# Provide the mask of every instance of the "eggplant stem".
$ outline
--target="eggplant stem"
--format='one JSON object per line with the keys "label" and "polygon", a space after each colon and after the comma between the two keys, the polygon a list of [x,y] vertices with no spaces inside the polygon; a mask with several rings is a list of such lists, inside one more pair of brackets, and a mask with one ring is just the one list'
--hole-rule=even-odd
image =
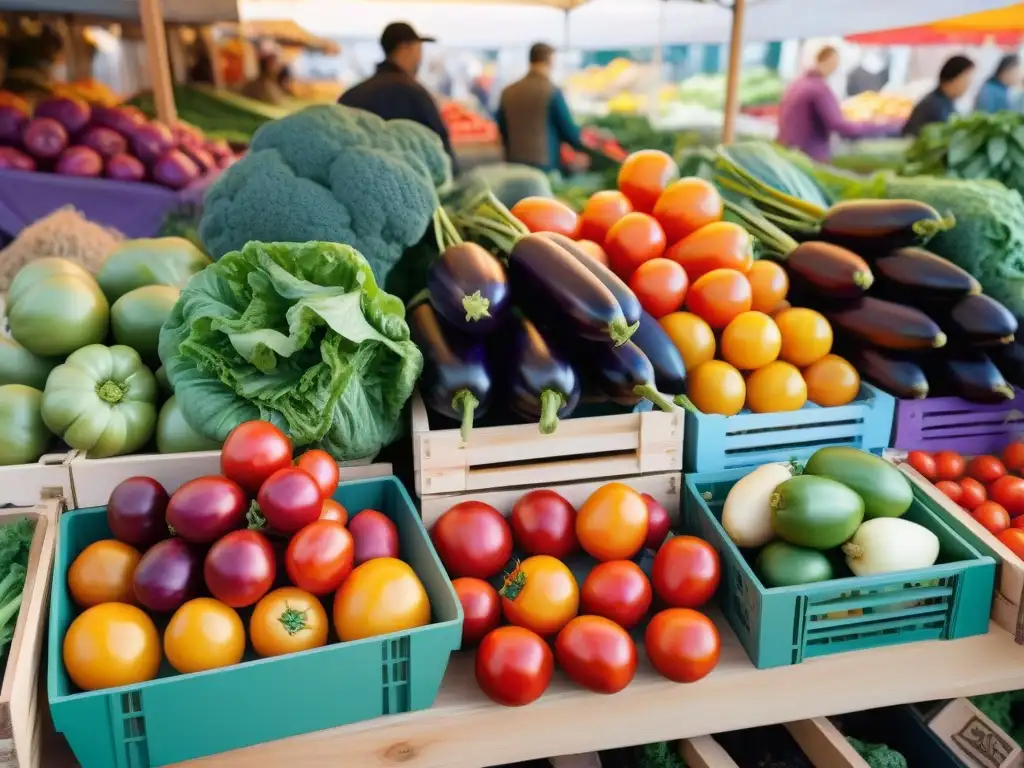
{"label": "eggplant stem", "polygon": [[607,334],[614,343],[615,346],[620,346],[630,339],[639,326],[639,321],[628,326],[624,318],[619,318],[610,323],[607,329]]}
{"label": "eggplant stem", "polygon": [[674,404],[686,410],[696,414],[701,414],[699,410],[686,395],[681,394],[674,397]]}
{"label": "eggplant stem", "polygon": [[921,239],[922,244],[928,242],[931,238],[940,233],[947,231],[955,226],[956,222],[954,215],[950,214],[949,216],[936,220],[922,220],[915,222],[912,226],[913,233]]}
{"label": "eggplant stem", "polygon": [[560,393],[553,390],[547,389],[541,392],[540,400],[541,402],[541,414],[539,424],[540,432],[545,435],[554,433],[558,425],[558,412],[565,403],[565,397]]}
{"label": "eggplant stem", "polygon": [[442,226],[439,215],[442,208],[439,206],[435,211],[432,217],[432,222],[435,244],[440,255],[445,250],[444,235],[443,237]]}
{"label": "eggplant stem", "polygon": [[657,407],[666,412],[674,412],[675,408],[672,402],[661,393],[651,384],[643,384],[634,387],[633,392],[639,397],[648,399]]}
{"label": "eggplant stem", "polygon": [[478,290],[471,294],[464,296],[462,302],[463,309],[466,311],[466,322],[474,322],[486,317],[490,317],[489,309],[490,301],[488,298],[482,296],[480,291]]}
{"label": "eggplant stem", "polygon": [[853,276],[853,281],[856,286],[866,291],[874,282],[873,274],[869,271],[856,271]]}
{"label": "eggplant stem", "polygon": [[936,336],[931,347],[936,348],[940,348],[945,346],[947,342],[947,337],[945,333],[939,332]]}
{"label": "eggplant stem", "polygon": [[467,389],[461,389],[454,394],[452,401],[452,406],[453,410],[462,412],[462,417],[460,431],[463,444],[468,444],[473,424],[475,410],[480,404],[478,399]]}
{"label": "eggplant stem", "polygon": [[435,226],[439,228],[440,232],[440,237],[444,242],[446,248],[462,244],[463,240],[443,206],[440,206],[435,212]]}

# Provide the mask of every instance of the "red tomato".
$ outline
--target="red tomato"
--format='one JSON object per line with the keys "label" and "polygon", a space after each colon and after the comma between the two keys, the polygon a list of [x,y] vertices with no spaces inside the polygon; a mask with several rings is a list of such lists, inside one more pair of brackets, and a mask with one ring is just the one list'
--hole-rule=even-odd
{"label": "red tomato", "polygon": [[981,483],[987,485],[1007,474],[1007,470],[1000,459],[994,456],[986,455],[972,457],[967,465],[967,474]]}
{"label": "red tomato", "polygon": [[974,478],[966,477],[959,482],[961,490],[961,496],[959,504],[970,512],[987,500],[987,493],[984,485]]}
{"label": "red tomato", "polygon": [[555,232],[576,240],[579,228],[579,220],[577,214],[563,202],[550,198],[533,196],[522,199],[513,206],[510,211],[514,217],[524,224],[531,233],[542,232]]}
{"label": "red tomato", "polygon": [[720,638],[717,629],[711,620],[699,612],[685,608],[671,608],[654,615],[645,632],[645,649],[653,667],[664,677],[675,682],[693,682],[702,678],[712,671],[717,664],[720,652]]}
{"label": "red tomato", "polygon": [[354,542],[350,533],[340,522],[318,519],[303,528],[293,536],[287,547],[285,559],[286,571],[293,584],[297,587],[318,596],[324,596],[336,590],[353,569],[354,553]]}
{"label": "red tomato", "polygon": [[1003,506],[1012,518],[1024,514],[1024,480],[1015,476],[1007,475],[998,479],[988,487],[989,499]]}
{"label": "red tomato", "polygon": [[369,560],[384,557],[399,558],[399,542],[397,528],[392,520],[378,510],[364,509],[353,517],[349,523],[348,528],[354,539],[354,562],[357,566]]}
{"label": "red tomato", "polygon": [[204,580],[211,594],[219,601],[233,608],[241,608],[255,604],[268,592],[276,576],[276,557],[272,546],[264,534],[251,530],[240,530],[228,534],[211,546],[204,563]]}
{"label": "red tomato", "polygon": [[998,534],[997,537],[1001,543],[1012,551],[1019,559],[1024,560],[1024,529],[1014,527],[1006,530]]}
{"label": "red tomato", "polygon": [[620,691],[627,687],[635,675],[637,663],[637,650],[628,633],[615,622],[600,616],[580,616],[569,622],[559,633],[555,641],[555,658],[568,677],[578,684],[594,692],[610,694]]}
{"label": "red tomato", "polygon": [[170,496],[166,511],[166,525],[171,527],[177,535],[189,542],[202,544],[211,543],[232,530],[244,527],[247,507],[246,495],[240,486],[228,478],[220,476],[208,476],[193,479],[185,483]]}
{"label": "red tomato", "polygon": [[592,569],[581,587],[581,608],[583,613],[606,617],[627,629],[637,626],[649,610],[653,597],[650,583],[641,568],[633,561],[621,560],[601,563]]}
{"label": "red tomato", "polygon": [[654,207],[653,214],[665,230],[668,243],[675,243],[708,224],[721,221],[723,213],[723,202],[716,188],[709,182],[701,178],[689,177],[674,182],[667,187],[659,197]]}
{"label": "red tomato", "polygon": [[1011,528],[1016,529],[1024,529],[1024,515],[1015,518],[1011,518]]}
{"label": "red tomato", "polygon": [[498,627],[502,616],[500,599],[496,590],[488,583],[480,579],[469,577],[453,579],[452,584],[463,608],[464,618],[462,641],[463,648],[476,644],[487,634]]}
{"label": "red tomato", "polygon": [[1004,464],[1009,471],[1020,472],[1024,469],[1024,442],[1018,441],[1014,441],[1007,446],[1004,450],[1002,456]]}
{"label": "red tomato", "polygon": [[656,550],[660,547],[669,533],[670,525],[669,515],[663,506],[649,494],[644,493],[640,494],[646,505],[648,513],[648,533],[643,547]]}
{"label": "red tomato", "polygon": [[633,211],[633,207],[626,196],[616,190],[603,190],[595,193],[588,199],[581,214],[579,236],[580,240],[589,240],[599,243],[603,243],[608,231],[620,218]]}
{"label": "red tomato", "polygon": [[324,500],[319,519],[324,520],[333,520],[344,525],[348,522],[348,512],[341,504],[329,498]]}
{"label": "red tomato", "polygon": [[431,530],[431,539],[450,577],[470,576],[486,579],[502,571],[511,557],[513,545],[512,531],[507,521],[495,508],[482,502],[466,501],[451,507],[435,522]]}
{"label": "red tomato", "polygon": [[1010,527],[1011,520],[1009,515],[1005,508],[995,502],[989,501],[985,501],[976,507],[972,513],[972,517],[979,523],[996,536]]}
{"label": "red tomato", "polygon": [[745,229],[731,222],[717,222],[705,226],[672,245],[665,253],[665,257],[679,263],[685,270],[692,283],[707,273],[719,269],[733,269],[745,275],[751,270],[753,262],[753,240]]}
{"label": "red tomato", "polygon": [[316,481],[324,498],[330,498],[337,488],[340,476],[339,467],[331,455],[324,451],[316,449],[302,454],[295,462],[296,466],[308,472]]}
{"label": "red tomato", "polygon": [[611,227],[603,244],[611,269],[621,278],[628,280],[640,265],[652,259],[662,257],[666,244],[664,233],[655,219],[647,214],[635,212],[626,215]]}
{"label": "red tomato", "polygon": [[942,451],[935,455],[937,476],[942,480],[957,480],[964,475],[966,467],[966,463],[963,457],[959,454],[953,451]]}
{"label": "red tomato", "polygon": [[655,258],[642,264],[637,268],[628,282],[630,288],[636,296],[644,310],[657,319],[682,308],[688,286],[688,280],[685,270],[675,262],[662,258]]}
{"label": "red tomato", "polygon": [[935,482],[935,487],[953,501],[959,504],[963,497],[963,491],[960,485],[954,481],[946,480]]}
{"label": "red tomato", "polygon": [[260,509],[270,528],[281,533],[294,533],[319,518],[323,507],[323,499],[321,490],[313,476],[298,467],[289,466],[276,472],[265,481],[259,491],[257,499]]}
{"label": "red tomato", "polygon": [[495,702],[507,706],[521,706],[533,702],[543,694],[550,682],[554,666],[553,654],[547,643],[538,635],[522,627],[507,626],[497,628],[484,637],[477,651],[475,662],[475,677],[482,691]]}
{"label": "red tomato", "polygon": [[530,555],[547,555],[562,559],[580,549],[575,530],[576,510],[567,500],[555,491],[545,489],[531,491],[522,496],[513,507],[510,522],[515,541],[524,552]]}
{"label": "red tomato", "polygon": [[669,184],[679,177],[679,168],[670,155],[659,150],[640,150],[629,155],[620,166],[617,183],[618,188],[631,202],[636,211],[651,212],[662,193]]}
{"label": "red tomato", "polygon": [[696,608],[702,606],[713,596],[720,579],[720,565],[718,555],[714,548],[704,540],[691,536],[676,536],[665,542],[655,557],[652,572],[652,581],[654,589],[659,598],[669,605],[675,607]]}
{"label": "red tomato", "polygon": [[735,317],[750,310],[752,302],[752,289],[745,275],[735,269],[717,269],[706,273],[694,281],[688,290],[686,298],[686,309],[701,318],[716,330],[724,329]]}
{"label": "red tomato", "polygon": [[936,463],[933,457],[928,453],[924,451],[910,451],[907,456],[907,463],[918,472],[927,479],[934,482],[938,479]]}
{"label": "red tomato", "polygon": [[237,483],[251,496],[255,496],[265,480],[277,471],[292,464],[292,444],[282,431],[269,422],[251,421],[239,425],[227,437],[221,451],[221,473]]}

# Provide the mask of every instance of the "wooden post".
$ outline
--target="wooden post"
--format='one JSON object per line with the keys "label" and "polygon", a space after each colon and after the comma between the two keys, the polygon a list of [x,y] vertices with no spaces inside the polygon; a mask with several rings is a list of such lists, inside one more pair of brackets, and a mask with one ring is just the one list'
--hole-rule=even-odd
{"label": "wooden post", "polygon": [[736,123],[739,112],[739,86],[743,49],[743,31],[746,0],[734,0],[727,81],[727,88],[722,138],[723,143],[732,143],[735,139]]}
{"label": "wooden post", "polygon": [[166,33],[160,0],[139,0],[139,11],[148,64],[151,78],[157,117],[161,121],[169,125],[176,121],[177,115],[174,100],[173,83],[168,56]]}

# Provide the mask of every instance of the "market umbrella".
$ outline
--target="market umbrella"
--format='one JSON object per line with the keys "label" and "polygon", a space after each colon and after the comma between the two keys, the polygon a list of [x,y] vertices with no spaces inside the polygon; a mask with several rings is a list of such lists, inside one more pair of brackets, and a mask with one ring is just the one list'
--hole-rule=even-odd
{"label": "market umbrella", "polygon": [[848,37],[853,42],[866,45],[918,45],[941,44],[977,45],[989,43],[1004,45],[1019,45],[1024,39],[1024,2],[1008,6],[951,18],[920,26],[912,26],[869,32]]}

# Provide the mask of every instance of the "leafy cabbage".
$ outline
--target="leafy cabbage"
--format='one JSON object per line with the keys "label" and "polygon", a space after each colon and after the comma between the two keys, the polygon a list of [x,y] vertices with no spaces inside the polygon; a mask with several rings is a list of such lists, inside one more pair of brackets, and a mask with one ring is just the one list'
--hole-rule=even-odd
{"label": "leafy cabbage", "polygon": [[410,339],[403,302],[379,288],[367,260],[350,246],[319,242],[299,244],[250,242],[240,251],[231,252],[193,277],[185,288],[160,332],[159,354],[186,421],[195,431],[220,443],[237,424],[261,418],[278,426],[299,446],[319,445],[340,461],[372,457],[400,435],[402,409],[411,394],[422,367],[422,354]]}

